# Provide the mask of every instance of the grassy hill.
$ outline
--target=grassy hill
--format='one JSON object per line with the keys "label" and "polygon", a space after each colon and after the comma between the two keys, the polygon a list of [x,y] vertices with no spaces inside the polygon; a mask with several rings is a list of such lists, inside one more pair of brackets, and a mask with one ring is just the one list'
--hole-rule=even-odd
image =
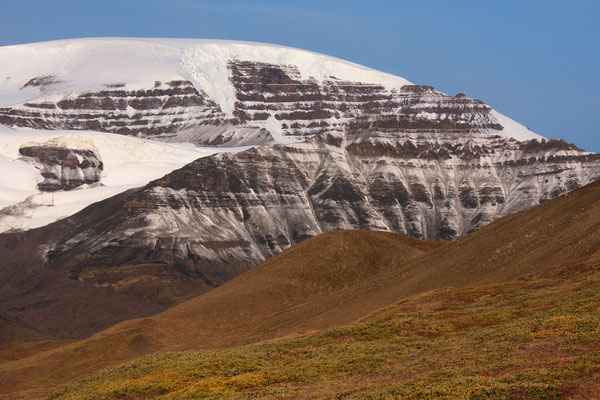
{"label": "grassy hill", "polygon": [[514,399],[598,398],[600,391],[600,270],[596,264],[567,269],[558,268],[545,275],[506,284],[438,290],[409,298],[381,310],[360,322],[300,338],[216,350],[162,353],[101,372],[75,386],[56,393],[53,399],[211,398],[305,398]]}
{"label": "grassy hill", "polygon": [[19,351],[28,356],[15,357],[15,351],[4,350],[10,354],[9,361],[4,363],[0,360],[0,387],[11,397],[32,398],[44,396],[56,385],[85,376],[98,369],[160,351],[219,347],[256,342],[286,336],[298,336],[317,329],[324,329],[351,322],[380,307],[377,303],[354,308],[342,300],[344,296],[356,300],[356,288],[369,288],[392,269],[402,268],[409,262],[442,245],[434,242],[421,241],[404,236],[385,232],[357,231],[332,231],[307,240],[210,292],[149,318],[126,321],[86,339],[36,352],[25,345],[19,346]]}

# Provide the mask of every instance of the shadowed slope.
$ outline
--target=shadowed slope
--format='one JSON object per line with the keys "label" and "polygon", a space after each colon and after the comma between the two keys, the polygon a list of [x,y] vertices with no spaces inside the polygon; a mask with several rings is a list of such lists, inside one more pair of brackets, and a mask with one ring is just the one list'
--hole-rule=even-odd
{"label": "shadowed slope", "polygon": [[[81,338],[95,331],[105,329],[124,319],[154,314],[166,308],[132,296],[116,293],[111,289],[93,286],[70,278],[62,271],[44,264],[43,257],[46,243],[54,238],[67,232],[77,232],[77,227],[93,222],[99,223],[109,214],[114,203],[131,192],[126,192],[106,200],[93,204],[77,215],[39,229],[0,235],[0,301],[4,317],[13,321],[19,321],[20,327],[27,327],[27,331],[37,332],[41,337],[66,338]],[[22,329],[14,330],[10,338],[0,334],[0,347],[7,344],[32,339],[31,335]]]}
{"label": "shadowed slope", "polygon": [[5,316],[0,313],[0,343],[10,344],[23,342],[24,341],[32,341],[43,340],[44,336],[32,328],[20,321]]}
{"label": "shadowed slope", "polygon": [[[33,390],[20,393],[24,397],[35,397],[48,392],[50,386],[78,377],[102,367],[158,351],[224,346],[234,343],[248,343],[288,335],[297,335],[309,330],[326,328],[355,320],[365,314],[362,309],[338,311],[335,318],[321,316],[333,309],[343,310],[343,304],[338,301],[338,295],[366,282],[376,280],[390,268],[396,268],[433,249],[439,247],[441,243],[421,241],[393,233],[370,231],[332,231],[305,241],[234,279],[203,295],[150,318],[125,322],[91,337],[44,353],[0,365],[0,386]],[[65,366],[57,369],[56,365]]]}

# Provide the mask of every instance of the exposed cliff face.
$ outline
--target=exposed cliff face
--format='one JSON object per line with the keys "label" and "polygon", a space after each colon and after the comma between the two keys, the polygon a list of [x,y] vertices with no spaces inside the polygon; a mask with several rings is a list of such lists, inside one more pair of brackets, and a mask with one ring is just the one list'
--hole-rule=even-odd
{"label": "exposed cliff face", "polygon": [[[236,91],[235,115],[240,120],[251,124],[272,119],[285,135],[304,136],[322,132],[368,115],[395,116],[405,122],[403,129],[422,130],[432,130],[441,128],[454,127],[458,129],[483,131],[502,130],[503,126],[491,114],[491,108],[480,101],[468,98],[463,95],[453,97],[445,95],[428,86],[406,85],[398,89],[386,87],[382,85],[342,81],[332,76],[320,83],[312,79],[303,80],[297,67],[251,62],[232,62],[228,65],[231,72],[231,79]],[[418,124],[410,122],[418,119]]]}
{"label": "exposed cliff face", "polygon": [[[133,90],[127,88],[126,83],[107,85],[99,89],[72,94],[68,93],[53,101],[43,99],[26,102],[17,106],[0,108],[0,123],[10,126],[44,129],[92,130],[124,134],[154,136],[166,133],[173,133],[196,125],[220,125],[226,118],[217,105],[200,92],[189,81],[179,80],[164,83],[158,81],[148,88]],[[34,78],[40,87],[54,86],[50,76],[44,79]]]}
{"label": "exposed cliff face", "polygon": [[173,141],[189,141],[203,145],[259,145],[272,144],[274,140],[267,130],[287,136],[306,137],[329,130],[368,116],[377,116],[386,120],[395,119],[394,127],[406,131],[433,131],[452,128],[463,131],[494,132],[503,130],[503,124],[491,113],[492,109],[481,101],[468,98],[463,95],[453,97],[443,94],[428,86],[406,85],[398,89],[390,88],[380,85],[341,81],[333,77],[319,84],[313,79],[303,80],[296,67],[246,62],[229,62],[230,77],[236,96],[234,118],[230,118],[222,112],[218,105],[197,90],[190,81],[155,82],[152,89],[129,90],[119,87],[104,88],[75,95],[69,94],[53,102],[45,100],[28,102],[10,107],[0,107],[0,123],[10,126],[43,129],[91,130],[131,135],[139,135]]}
{"label": "exposed cliff face", "polygon": [[93,150],[72,148],[50,144],[42,145],[37,145],[33,144],[24,146],[19,149],[19,153],[31,162],[38,166],[44,180],[37,185],[41,191],[47,191],[70,190],[85,184],[92,184],[100,181],[103,168],[103,163],[99,160],[98,156]]}
{"label": "exposed cliff face", "polygon": [[[98,285],[119,287],[120,265],[138,269],[150,259],[162,265],[165,270],[177,271],[188,279],[202,279],[206,266],[217,265],[227,277],[274,255],[308,237],[333,229],[369,229],[393,231],[431,240],[452,240],[484,225],[496,218],[528,208],[600,178],[600,155],[585,152],[561,141],[523,142],[482,134],[446,131],[442,134],[407,133],[393,130],[364,131],[360,128],[329,132],[307,142],[255,149],[235,154],[220,154],[200,159],[149,184],[143,189],[124,198],[100,224],[85,226],[48,246],[46,256],[50,265],[56,265],[75,278]],[[105,267],[113,273],[99,273]]]}

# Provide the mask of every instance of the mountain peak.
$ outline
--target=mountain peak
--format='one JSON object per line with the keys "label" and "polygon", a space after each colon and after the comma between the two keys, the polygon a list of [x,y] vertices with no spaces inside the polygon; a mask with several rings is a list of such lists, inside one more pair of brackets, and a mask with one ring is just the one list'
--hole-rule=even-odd
{"label": "mountain peak", "polygon": [[[0,122],[10,126],[55,129],[87,129],[147,136],[165,134],[178,136],[180,141],[190,141],[189,134],[183,140],[181,132],[197,131],[199,126],[231,124],[243,124],[269,131],[276,142],[287,142],[289,137],[298,139],[340,126],[364,114],[405,115],[422,120],[459,120],[477,130],[520,140],[538,139],[542,137],[484,104],[471,107],[474,101],[465,96],[448,96],[433,89],[423,92],[405,89],[413,84],[403,78],[333,57],[309,51],[271,44],[206,39],[87,38],[55,41],[0,47]],[[125,125],[105,120],[106,111],[119,112],[119,118],[132,120]],[[82,121],[72,121],[75,109],[80,112],[94,110],[97,115]],[[171,96],[176,93],[185,97],[166,104],[160,97]],[[144,114],[155,114],[164,108],[158,119],[144,118]],[[194,134],[195,140],[206,143],[206,135]],[[263,137],[254,144],[265,144]],[[126,96],[129,101],[116,101]]]}

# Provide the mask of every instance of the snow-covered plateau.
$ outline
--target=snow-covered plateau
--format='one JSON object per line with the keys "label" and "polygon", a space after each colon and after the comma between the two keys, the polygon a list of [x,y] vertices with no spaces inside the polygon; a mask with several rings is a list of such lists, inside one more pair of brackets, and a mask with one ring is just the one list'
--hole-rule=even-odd
{"label": "snow-covered plateau", "polygon": [[[541,138],[525,127],[493,110],[482,102],[462,95],[448,96],[429,87],[414,85],[406,79],[321,54],[287,47],[257,43],[211,40],[176,39],[94,38],[56,41],[0,47],[0,123],[14,127],[94,130],[180,141],[194,140],[196,144],[234,146],[242,144],[256,145],[287,142],[298,140],[368,115],[392,115],[453,124],[468,124],[471,128],[521,140]],[[219,128],[208,131],[206,126]]]}

